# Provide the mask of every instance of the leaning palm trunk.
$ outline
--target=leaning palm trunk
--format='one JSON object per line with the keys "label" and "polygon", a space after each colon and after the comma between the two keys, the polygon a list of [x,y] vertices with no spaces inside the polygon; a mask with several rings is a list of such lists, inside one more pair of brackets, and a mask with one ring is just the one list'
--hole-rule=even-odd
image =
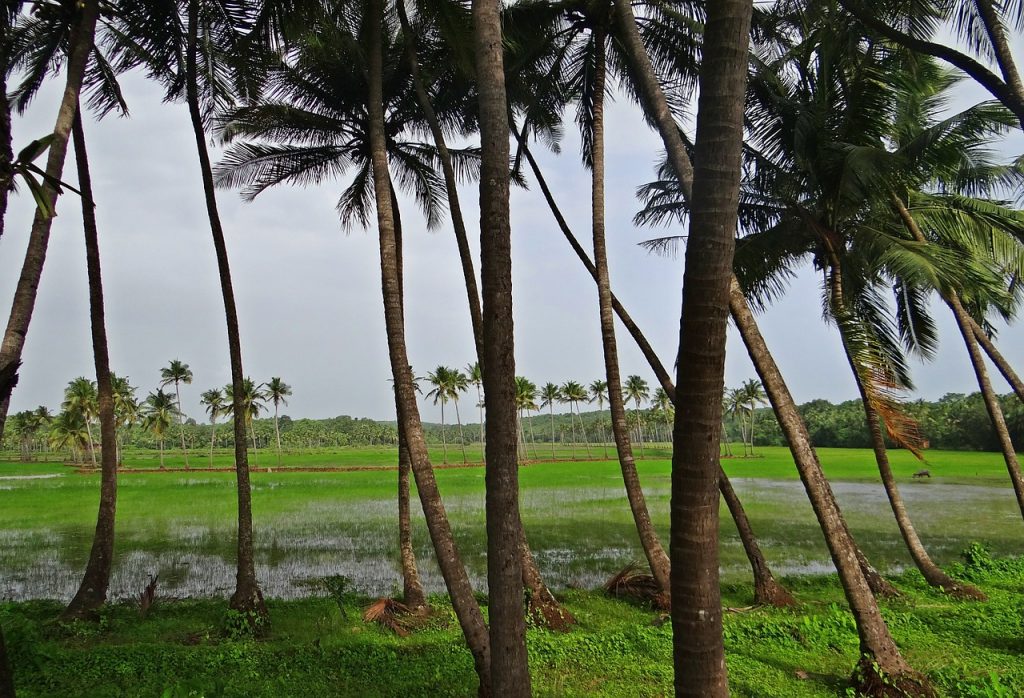
{"label": "leaning palm trunk", "polygon": [[824,536],[856,623],[860,644],[861,657],[855,675],[855,681],[871,695],[899,695],[884,692],[884,686],[890,686],[893,690],[906,689],[910,695],[930,695],[931,691],[924,679],[905,662],[889,632],[867,578],[862,570],[861,556],[849,532],[810,440],[810,436],[779,370],[761,334],[735,277],[730,288],[730,311],[787,440],[799,473]]}
{"label": "leaning palm trunk", "polygon": [[[642,331],[612,292],[611,295],[612,308],[648,362],[671,401],[675,402],[675,386],[660,359]],[[524,139],[520,139],[520,144],[552,213],[563,235],[593,279],[597,282],[597,269],[569,227],[557,204],[542,172]],[[736,520],[737,528],[741,537],[745,551],[757,551],[757,555],[753,557],[748,556],[753,571],[755,588],[770,588],[774,582],[762,577],[766,573],[770,573],[746,515],[742,507],[730,507],[730,513],[741,518]],[[723,481],[726,477],[724,471],[720,475]]]}
{"label": "leaning palm trunk", "polygon": [[282,450],[279,423],[278,406],[275,402],[274,426],[277,450],[277,462],[279,468],[281,465]]}
{"label": "leaning palm trunk", "polygon": [[445,427],[445,418],[444,409],[445,401],[442,399],[441,406],[441,433],[443,449],[443,463],[448,465],[447,454],[446,434]]}
{"label": "leaning palm trunk", "polygon": [[855,380],[864,409],[873,451],[883,485],[902,537],[916,566],[929,585],[943,590],[958,598],[986,599],[985,595],[973,586],[957,582],[943,572],[932,560],[919,537],[907,511],[890,465],[882,431],[882,426],[878,412],[873,405],[868,385],[860,367],[855,359],[844,329],[849,321],[843,294],[840,266],[834,265],[829,273],[831,298],[834,313],[843,320],[838,323],[844,351]]}
{"label": "leaning palm trunk", "polygon": [[396,256],[396,240],[387,163],[383,105],[382,24],[384,12],[382,0],[371,0],[367,10],[369,30],[368,81],[368,125],[377,220],[379,229],[382,293],[389,354],[399,410],[398,419],[404,423],[405,439],[425,518],[435,550],[437,561],[448,588],[454,610],[472,654],[482,693],[490,693],[490,644],[486,626],[467,574],[459,556],[429,458],[416,403],[416,396],[405,343],[401,285]]}
{"label": "leaning palm trunk", "polygon": [[176,397],[178,409],[177,419],[178,417],[179,432],[184,460],[184,466],[186,470],[190,469],[188,458],[188,452],[186,444],[183,420],[183,415],[181,407],[180,388],[179,382],[175,380]]}
{"label": "leaning palm trunk", "polygon": [[244,377],[238,319],[225,238],[217,206],[211,167],[199,101],[197,57],[198,47],[199,0],[188,0],[186,59],[186,98],[198,154],[206,206],[215,250],[227,328],[233,398],[235,467],[236,474],[238,513],[236,587],[229,603],[231,609],[245,614],[253,628],[263,625],[268,614],[255,572],[250,479],[246,438],[246,426],[244,398]]}
{"label": "leaning palm trunk", "polygon": [[117,490],[117,469],[116,426],[107,341],[98,237],[93,193],[80,111],[76,111],[73,127],[73,135],[81,197],[89,289],[91,329],[98,396],[98,409],[102,447],[101,455],[102,465],[99,505],[95,532],[85,572],[77,592],[60,617],[65,620],[82,619],[93,616],[106,600],[113,560]]}
{"label": "leaning palm trunk", "polygon": [[1024,403],[1024,383],[1006,359],[998,350],[993,342],[973,318],[968,315],[969,323],[975,338],[1012,388],[1019,399]]}
{"label": "leaning palm trunk", "polygon": [[628,501],[645,556],[662,595],[667,599],[670,592],[670,562],[658,538],[652,522],[639,478],[630,441],[620,375],[611,299],[610,280],[605,237],[604,104],[606,69],[605,49],[606,37],[604,28],[596,28],[593,33],[594,59],[594,80],[592,114],[592,221],[594,260],[596,270],[602,344],[613,434]]}
{"label": "leaning palm trunk", "polygon": [[406,446],[403,422],[399,419],[398,426],[399,454],[398,473],[398,500],[400,557],[403,576],[403,603],[414,612],[421,612],[427,609],[426,597],[420,578],[412,538],[410,495],[410,460],[408,447]]}
{"label": "leaning palm trunk", "polygon": [[[43,267],[46,258],[52,219],[37,209],[34,217],[22,270],[18,280],[7,326],[0,347],[0,438],[2,438],[10,403],[10,394],[17,382],[17,372],[32,316]],[[46,179],[43,183],[44,194],[51,208],[55,208],[59,192],[51,182],[61,180],[70,136],[89,55],[92,48],[99,9],[97,0],[85,0],[75,5],[81,9],[70,34],[66,82],[47,156]]]}
{"label": "leaning palm trunk", "polygon": [[[998,398],[992,386],[972,323],[970,316],[964,308],[956,291],[952,289],[942,291],[943,300],[952,312],[965,343],[993,428],[996,433],[1013,486],[1020,511],[1024,517],[1024,476],[1014,448]],[[891,200],[906,228],[917,242],[926,243],[926,239],[904,203],[899,197],[892,195]]]}
{"label": "leaning palm trunk", "polygon": [[468,463],[468,458],[466,452],[466,448],[465,437],[461,421],[461,417],[459,412],[458,401],[456,398],[454,401],[460,440],[461,449],[463,457],[464,463]]}

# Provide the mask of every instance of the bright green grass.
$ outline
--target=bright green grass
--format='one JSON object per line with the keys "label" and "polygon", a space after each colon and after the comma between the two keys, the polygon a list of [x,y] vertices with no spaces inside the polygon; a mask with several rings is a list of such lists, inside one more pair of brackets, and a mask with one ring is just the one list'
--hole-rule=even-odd
{"label": "bright green grass", "polygon": [[[100,625],[59,626],[51,622],[61,607],[48,601],[0,606],[0,618],[8,634],[20,697],[181,695],[284,698],[304,696],[474,696],[475,674],[450,607],[441,597],[433,600],[436,612],[424,627],[405,639],[359,619],[365,599],[343,596],[340,605],[325,597],[270,604],[272,624],[268,637],[259,641],[226,638],[223,601],[159,602],[144,621],[129,604],[106,608]],[[1018,696],[1024,691],[1024,596],[1024,562],[1020,559],[996,562],[985,559],[954,571],[981,586],[991,598],[986,603],[955,602],[927,588],[915,573],[896,579],[906,596],[882,609],[890,628],[910,664],[927,674],[943,696]],[[725,613],[725,642],[732,694],[738,696],[805,698],[841,695],[858,653],[856,634],[837,582],[830,578],[814,578],[795,585],[800,607],[787,610],[759,609]],[[590,592],[570,591],[562,596],[580,624],[567,635],[529,629],[528,646],[535,696],[594,697],[668,696],[672,692],[671,629],[648,610]],[[728,608],[744,603],[749,591],[727,588],[723,601]]]}

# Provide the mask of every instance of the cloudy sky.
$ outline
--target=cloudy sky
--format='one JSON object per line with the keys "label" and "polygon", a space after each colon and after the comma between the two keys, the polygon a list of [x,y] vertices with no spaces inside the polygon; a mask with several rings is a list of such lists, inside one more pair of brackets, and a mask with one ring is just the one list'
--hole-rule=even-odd
{"label": "cloudy sky", "polygon": [[[86,122],[99,222],[112,367],[139,387],[140,398],[158,385],[160,368],[176,357],[191,365],[196,382],[182,391],[185,412],[201,420],[198,393],[230,381],[221,296],[187,113],[183,106],[162,104],[159,90],[134,74],[123,79],[132,117]],[[295,389],[286,412],[294,417],[360,416],[393,419],[375,230],[343,232],[333,208],[343,181],[316,188],[271,190],[249,205],[228,189],[219,193],[240,314],[245,370],[259,382],[279,375]],[[515,191],[512,199],[517,369],[536,382],[592,381],[603,373],[595,286],[561,236],[537,187]],[[683,261],[647,255],[636,243],[666,230],[635,229],[630,220],[638,208],[635,187],[654,178],[653,166],[661,148],[660,139],[643,124],[635,108],[620,99],[609,110],[607,199],[609,250],[613,288],[669,366],[676,350]],[[83,241],[77,199],[71,194],[61,199],[12,412],[42,404],[58,408],[66,382],[79,375],[93,376]],[[463,367],[473,360],[471,332],[456,245],[449,224],[429,233],[410,200],[404,200],[408,339],[412,364],[419,375],[441,364]],[[785,297],[760,318],[762,329],[798,401],[851,399],[856,393],[833,329],[821,321],[819,279],[806,268]],[[579,138],[568,129],[561,156],[541,156],[548,181],[578,237],[588,245],[589,179],[579,162]],[[945,308],[935,308],[943,344],[935,361],[914,367],[918,397],[977,390],[965,351]],[[31,216],[31,199],[21,192],[13,198],[0,247],[0,305],[8,309],[24,253]],[[52,87],[15,126],[15,149],[51,130],[58,94]],[[730,329],[726,382],[732,386],[754,375],[737,335]],[[649,368],[620,326],[622,375],[637,373],[654,382]],[[1024,331],[1019,324],[1001,329],[999,343],[1012,364],[1024,365]],[[462,192],[472,237],[478,221],[473,187]],[[969,85],[957,99],[964,107],[987,96]],[[1008,156],[1024,152],[1024,138],[1016,137],[999,146]],[[425,419],[439,419],[437,408],[424,406]],[[75,181],[71,155],[65,178]]]}

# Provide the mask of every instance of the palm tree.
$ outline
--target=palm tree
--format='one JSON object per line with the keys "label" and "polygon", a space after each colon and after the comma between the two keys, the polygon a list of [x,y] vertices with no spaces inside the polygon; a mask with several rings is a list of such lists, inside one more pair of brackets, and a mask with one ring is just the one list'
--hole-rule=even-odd
{"label": "palm tree", "polygon": [[758,405],[763,405],[767,403],[767,399],[763,387],[759,381],[753,379],[749,379],[742,384],[739,390],[741,394],[742,400],[748,415],[749,424],[748,435],[750,451],[750,455],[754,456],[754,432],[755,410]]}
{"label": "palm tree", "polygon": [[218,417],[228,412],[225,402],[224,392],[220,389],[214,388],[203,392],[200,399],[200,403],[205,406],[210,420],[211,428],[210,467],[213,467],[214,448],[216,436],[216,427]]}
{"label": "palm tree", "polygon": [[566,381],[559,389],[559,400],[564,403],[568,403],[570,407],[570,421],[572,432],[572,458],[575,459],[576,434],[574,416],[576,416],[576,406],[578,402],[586,399],[586,390],[580,383],[573,381]]}
{"label": "palm tree", "polygon": [[[165,101],[186,101],[196,145],[205,200],[216,257],[225,313],[232,384],[238,401],[233,406],[236,413],[243,412],[244,375],[238,318],[223,227],[218,210],[207,142],[206,127],[214,112],[223,111],[238,96],[251,97],[255,87],[251,69],[262,61],[254,60],[254,50],[260,46],[244,33],[252,26],[254,5],[240,0],[185,0],[170,2],[163,0],[142,0],[121,6],[119,13],[120,35],[129,38],[121,48],[121,68],[129,68],[143,62],[148,76],[165,86]],[[248,456],[244,420],[235,419],[235,461],[238,507],[237,560],[236,588],[229,603],[231,608],[246,615],[252,628],[259,629],[268,614],[255,574]]]}
{"label": "palm tree", "polygon": [[534,458],[537,458],[535,437],[531,413],[539,408],[536,403],[538,392],[536,384],[522,376],[517,376],[515,381],[516,389],[516,405],[518,413],[519,430],[524,456],[527,450],[523,421],[529,420],[531,439],[534,449]]}
{"label": "palm tree", "polygon": [[482,391],[482,374],[479,361],[466,366],[466,372],[469,381],[476,388],[478,397],[477,404],[479,412],[480,445],[481,451],[481,462],[484,462],[485,431],[484,420],[484,403]]}
{"label": "palm tree", "polygon": [[555,426],[553,414],[553,407],[554,403],[563,401],[560,389],[556,384],[549,382],[540,389],[541,404],[541,408],[546,407],[549,409],[550,424],[551,430],[551,445],[552,459],[556,459],[555,448]]}
{"label": "palm tree", "polygon": [[642,377],[635,375],[629,375],[623,387],[623,391],[626,398],[632,400],[635,406],[635,411],[638,441],[640,442],[642,455],[644,454],[644,445],[642,417],[640,411],[641,402],[649,398],[649,385]]}
{"label": "palm tree", "polygon": [[192,384],[193,374],[188,365],[175,358],[169,363],[168,367],[161,369],[161,377],[160,388],[173,384],[175,388],[178,410],[178,419],[179,431],[186,470],[189,469],[188,452],[185,441],[180,390],[180,384]]}
{"label": "palm tree", "polygon": [[69,413],[73,413],[81,417],[86,430],[88,448],[93,467],[98,467],[95,452],[95,443],[92,433],[91,424],[98,412],[97,391],[96,383],[84,377],[80,377],[71,381],[65,390],[64,400],[62,404],[62,410]]}
{"label": "palm tree", "polygon": [[[603,412],[604,403],[608,398],[608,381],[598,379],[592,382],[588,387],[590,397],[589,402],[598,402],[599,412]],[[602,441],[604,448],[604,458],[608,459],[607,446],[607,440],[604,427],[604,423],[602,419],[601,426]]]}
{"label": "palm tree", "polygon": [[166,435],[179,411],[176,398],[159,388],[156,392],[149,393],[142,406],[143,427],[151,432],[158,439],[160,459],[160,469],[164,469],[164,442]]}
{"label": "palm tree", "polygon": [[225,385],[224,392],[227,401],[231,407],[231,413],[236,421],[238,414],[233,406],[241,404],[242,421],[245,429],[251,435],[254,454],[254,464],[257,459],[257,444],[253,421],[266,409],[265,402],[268,396],[262,389],[263,385],[255,383],[251,378],[245,377],[242,383],[242,391],[240,397],[236,400],[233,384]]}
{"label": "palm tree", "polygon": [[266,398],[270,400],[274,407],[274,419],[275,433],[278,455],[278,464],[279,468],[281,464],[281,443],[278,416],[279,404],[287,405],[287,401],[285,398],[292,395],[292,389],[278,377],[273,377],[265,385],[265,392]]}
{"label": "palm tree", "polygon": [[445,415],[444,408],[451,396],[452,375],[453,370],[444,366],[438,366],[434,371],[427,374],[427,381],[434,387],[425,396],[433,399],[434,405],[441,404],[441,431],[443,450],[443,463],[447,464],[447,447],[445,427]]}
{"label": "palm tree", "polygon": [[52,447],[70,450],[73,463],[80,463],[79,450],[88,445],[88,436],[84,418],[80,412],[63,410],[50,423],[49,441]]}
{"label": "palm tree", "polygon": [[[17,372],[33,312],[41,275],[46,256],[49,238],[56,202],[61,190],[56,183],[61,180],[74,119],[90,55],[93,49],[99,8],[99,0],[84,0],[73,5],[75,14],[69,28],[67,43],[66,83],[53,132],[49,143],[41,199],[45,206],[38,208],[34,217],[25,258],[15,291],[9,319],[0,347],[0,437],[2,437],[9,405],[10,395],[17,381]],[[52,7],[44,7],[40,12],[53,11]],[[4,11],[11,9],[8,3]]]}
{"label": "palm tree", "polygon": [[120,465],[122,458],[121,431],[128,429],[138,421],[140,407],[135,394],[136,388],[131,385],[128,378],[111,374],[111,382],[113,395],[115,422],[117,429],[117,461]]}

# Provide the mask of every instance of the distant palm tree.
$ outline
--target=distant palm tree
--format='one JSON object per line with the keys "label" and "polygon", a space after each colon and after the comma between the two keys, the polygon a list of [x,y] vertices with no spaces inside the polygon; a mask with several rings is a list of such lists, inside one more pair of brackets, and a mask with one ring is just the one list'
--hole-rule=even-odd
{"label": "distant palm tree", "polygon": [[549,411],[551,431],[551,445],[552,459],[555,459],[555,426],[553,414],[553,403],[562,401],[560,389],[556,384],[549,382],[540,389],[541,407],[547,407]]}
{"label": "distant palm tree", "polygon": [[744,451],[744,458],[747,454],[747,438],[746,415],[746,406],[742,389],[738,388],[730,389],[726,388],[723,398],[723,406],[725,414],[729,415],[738,420],[740,425],[741,435],[741,441]]}
{"label": "distant palm tree", "polygon": [[[671,399],[663,387],[656,388],[656,390],[652,401],[657,412],[659,422],[664,421],[666,425],[671,424],[672,419],[668,419],[669,414],[673,409]],[[665,438],[664,442],[670,442],[672,438]]]}
{"label": "distant palm tree", "polygon": [[216,432],[216,426],[218,417],[228,412],[225,402],[225,397],[222,390],[214,388],[203,392],[200,399],[201,404],[205,406],[212,427],[211,436],[210,459],[210,467],[213,467],[213,461]]}
{"label": "distant palm tree", "polygon": [[640,444],[642,456],[645,455],[642,418],[640,410],[641,402],[649,398],[649,387],[647,382],[639,376],[635,375],[627,376],[625,385],[623,386],[626,397],[634,401],[636,410],[637,430],[638,440]]}
{"label": "distant palm tree", "polygon": [[[592,382],[588,387],[590,397],[589,399],[591,403],[598,402],[599,412],[603,412],[603,407],[604,403],[608,398],[608,385],[607,381],[598,379]],[[604,450],[604,457],[608,460],[607,439],[605,429],[605,423],[603,419],[599,419],[599,424],[601,431],[601,437]]]}
{"label": "distant palm tree", "polygon": [[482,372],[478,361],[466,366],[466,370],[469,382],[477,388],[478,400],[477,405],[479,412],[480,446],[481,452],[481,462],[483,462],[485,453],[484,448],[485,441],[484,420],[484,401],[482,391]]}
{"label": "distant palm tree", "polygon": [[193,379],[193,374],[188,365],[176,359],[170,362],[168,367],[161,369],[161,377],[160,388],[172,384],[174,385],[177,402],[177,413],[181,442],[185,463],[185,468],[189,469],[188,453],[185,441],[180,392],[180,383],[191,384]]}
{"label": "distant palm tree", "polygon": [[[590,446],[579,410],[579,403],[587,400],[587,392],[583,385],[574,381],[567,381],[561,387],[562,400],[570,404],[570,421],[572,421],[572,412],[574,408],[578,419],[583,437],[589,457],[591,457]],[[573,457],[575,457],[575,453],[573,448]]]}
{"label": "distant palm tree", "polygon": [[[253,421],[265,408],[266,394],[261,390],[262,386],[257,385],[251,378],[247,377],[242,380],[241,404],[244,411],[242,416],[245,427],[249,430],[253,445],[253,460],[255,465],[258,459],[258,449]],[[234,392],[232,384],[227,384],[224,389],[227,402],[232,405],[233,414]],[[233,415],[236,420],[238,415]]]}
{"label": "distant palm tree", "polygon": [[58,414],[52,421],[50,426],[49,439],[51,446],[58,449],[67,448],[71,453],[73,463],[80,463],[79,449],[87,445],[87,433],[84,419],[81,413],[65,410]]}
{"label": "distant palm tree", "polygon": [[154,393],[150,392],[142,406],[143,420],[143,426],[154,434],[159,443],[160,463],[160,468],[164,470],[164,442],[167,432],[170,428],[175,417],[179,415],[178,403],[172,395],[159,389]]}
{"label": "distant palm tree", "polygon": [[[443,455],[443,462],[447,464],[447,447],[445,427],[445,417],[444,408],[449,400],[454,400],[460,431],[460,438],[462,434],[461,420],[458,409],[458,397],[460,393],[465,391],[468,385],[468,380],[465,375],[456,369],[444,366],[439,366],[432,372],[428,373],[427,380],[434,388],[426,394],[426,398],[432,398],[435,405],[441,404],[441,416]],[[462,448],[465,463],[466,459],[465,442],[462,438]]]}
{"label": "distant palm tree", "polygon": [[767,397],[760,381],[753,379],[749,379],[742,384],[740,390],[741,396],[748,414],[748,437],[749,441],[750,455],[754,456],[754,432],[755,412],[756,406],[768,404]]}
{"label": "distant palm tree", "polygon": [[537,458],[535,437],[532,419],[530,413],[538,409],[536,402],[538,391],[536,384],[522,376],[516,376],[515,380],[516,392],[515,399],[520,421],[520,439],[523,446],[522,452],[526,455],[526,442],[524,426],[524,416],[529,419],[529,424],[534,450],[534,458]]}
{"label": "distant palm tree", "polygon": [[93,467],[98,467],[95,452],[95,442],[91,430],[92,421],[98,413],[98,399],[96,383],[84,377],[78,377],[70,382],[65,390],[65,394],[62,409],[66,412],[76,414],[81,417],[86,430],[89,453]]}
{"label": "distant palm tree", "polygon": [[270,381],[266,384],[266,397],[270,400],[274,407],[274,421],[278,460],[278,464],[279,468],[281,464],[281,443],[279,427],[279,404],[288,405],[287,400],[285,398],[292,395],[292,389],[279,377],[272,377]]}
{"label": "distant palm tree", "polygon": [[140,407],[135,394],[136,388],[131,385],[128,378],[111,374],[115,420],[117,431],[116,447],[117,451],[117,462],[121,464],[122,456],[121,439],[122,431],[128,429],[138,421]]}

